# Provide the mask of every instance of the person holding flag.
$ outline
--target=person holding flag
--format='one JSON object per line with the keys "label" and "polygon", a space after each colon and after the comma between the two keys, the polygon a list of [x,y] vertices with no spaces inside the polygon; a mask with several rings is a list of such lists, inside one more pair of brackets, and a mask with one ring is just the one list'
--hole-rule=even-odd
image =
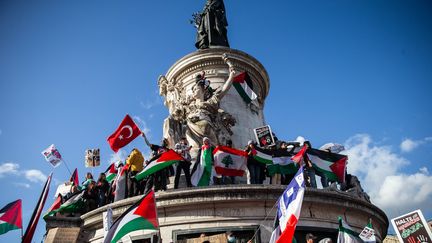
{"label": "person holding flag", "polygon": [[183,171],[186,179],[187,187],[192,187],[191,180],[190,170],[191,160],[191,156],[189,152],[192,147],[193,146],[189,146],[186,137],[182,137],[180,141],[180,142],[175,145],[175,152],[176,152],[183,157],[183,160],[178,163],[176,169],[174,187],[174,189],[177,189],[178,187],[181,171],[182,169]]}
{"label": "person holding flag", "polygon": [[[147,180],[146,181],[146,188],[151,188],[154,184],[155,190],[155,191],[162,190],[167,190],[167,184],[168,176],[167,169],[163,169],[149,176]],[[160,145],[151,144],[148,140],[144,132],[141,133],[145,141],[145,142],[152,152],[152,157],[154,157],[164,152],[168,151],[168,148],[169,144],[168,139],[164,138],[163,138]],[[172,166],[169,170],[173,170]]]}
{"label": "person holding flag", "polygon": [[212,182],[212,175],[214,159],[213,156],[213,151],[215,147],[211,145],[211,140],[207,137],[203,137],[203,144],[199,150],[197,154],[197,158],[191,173],[192,175],[191,181],[194,186],[209,186]]}

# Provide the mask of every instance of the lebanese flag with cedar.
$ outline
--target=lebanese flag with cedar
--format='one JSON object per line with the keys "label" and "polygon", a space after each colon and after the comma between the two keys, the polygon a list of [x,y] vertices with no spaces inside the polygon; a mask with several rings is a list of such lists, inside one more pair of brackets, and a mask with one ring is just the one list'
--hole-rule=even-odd
{"label": "lebanese flag with cedar", "polygon": [[213,152],[215,170],[217,174],[227,176],[243,176],[246,169],[247,161],[247,154],[245,151],[239,150],[225,146],[217,146]]}
{"label": "lebanese flag with cedar", "polygon": [[155,195],[153,189],[141,199],[124,212],[113,224],[109,230],[104,240],[104,243],[113,243],[118,242],[121,238],[134,231],[140,230],[144,230],[157,231],[159,227],[158,222],[157,212],[155,199]]}
{"label": "lebanese flag with cedar", "polygon": [[0,210],[0,235],[12,230],[18,229],[22,229],[22,204],[21,199],[19,199],[15,201],[8,204]]}
{"label": "lebanese flag with cedar", "polygon": [[133,120],[129,115],[126,115],[125,117],[114,133],[109,136],[107,140],[110,146],[114,152],[116,152],[121,148],[125,146],[135,139],[137,136],[141,135],[141,131],[140,130]]}
{"label": "lebanese flag with cedar", "polygon": [[169,150],[158,155],[151,159],[145,168],[135,176],[136,180],[141,180],[148,176],[169,166],[180,161],[186,160],[184,158],[173,150],[169,148]]}
{"label": "lebanese flag with cedar", "polygon": [[312,162],[313,166],[317,173],[323,174],[331,181],[345,182],[345,177],[346,165],[348,157],[345,155],[338,154],[320,150],[311,148],[309,148],[306,153],[311,162]]}

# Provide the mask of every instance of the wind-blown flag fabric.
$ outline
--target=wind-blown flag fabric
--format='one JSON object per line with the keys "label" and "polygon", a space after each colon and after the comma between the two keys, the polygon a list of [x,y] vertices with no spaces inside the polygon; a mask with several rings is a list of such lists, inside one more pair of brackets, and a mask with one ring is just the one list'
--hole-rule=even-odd
{"label": "wind-blown flag fabric", "polygon": [[41,214],[47,198],[52,177],[52,172],[48,177],[46,182],[44,186],[39,199],[34,210],[26,230],[22,238],[22,243],[31,243],[35,231]]}
{"label": "wind-blown flag fabric", "polygon": [[47,212],[43,217],[44,219],[47,216],[54,214],[55,213],[50,213],[53,211],[58,209],[59,208],[60,208],[62,202],[62,198],[61,194],[58,194],[58,195],[54,202],[50,207]]}
{"label": "wind-blown flag fabric", "polygon": [[106,169],[105,173],[106,177],[106,181],[107,179],[108,183],[110,183],[116,178],[118,171],[116,168],[115,163],[113,163]]}
{"label": "wind-blown flag fabric", "polygon": [[41,152],[42,154],[45,158],[53,167],[57,167],[61,162],[62,161],[62,157],[58,150],[56,149],[54,144],[53,144],[48,147],[48,148]]}
{"label": "wind-blown flag fabric", "polygon": [[253,91],[252,86],[252,82],[247,72],[243,72],[235,77],[234,76],[233,84],[234,88],[235,88],[244,101],[248,104],[257,99],[257,94]]}
{"label": "wind-blown flag fabric", "polygon": [[76,168],[72,174],[70,180],[68,180],[72,183],[73,183],[74,186],[79,186],[79,180],[77,168]]}
{"label": "wind-blown flag fabric", "polygon": [[311,148],[308,148],[306,153],[318,175],[323,174],[331,181],[345,182],[346,163],[348,158],[346,155],[337,154]]}
{"label": "wind-blown flag fabric", "polygon": [[157,231],[159,227],[158,222],[156,205],[154,191],[149,191],[145,196],[132,206],[123,213],[113,224],[109,230],[104,240],[104,243],[114,243],[118,242],[121,238],[134,231],[141,230],[150,230]]}
{"label": "wind-blown flag fabric", "polygon": [[135,176],[136,180],[141,180],[148,176],[169,166],[180,161],[184,161],[184,158],[173,150],[169,148],[169,150],[158,155],[151,159],[145,168]]}
{"label": "wind-blown flag fabric", "polygon": [[339,231],[338,236],[337,243],[363,243],[363,239],[362,241],[359,237],[359,234],[352,230],[350,226],[341,218],[343,217],[339,217]]}
{"label": "wind-blown flag fabric", "polygon": [[133,120],[129,115],[126,115],[125,117],[114,133],[109,136],[107,140],[110,146],[114,152],[116,152],[121,148],[127,145],[128,144],[138,136],[142,134],[140,130]]}
{"label": "wind-blown flag fabric", "polygon": [[18,229],[22,229],[22,204],[21,199],[19,199],[15,201],[8,204],[0,210],[0,235],[7,233],[9,231]]}
{"label": "wind-blown flag fabric", "polygon": [[215,170],[217,174],[227,176],[243,176],[246,169],[247,159],[247,153],[244,151],[225,146],[217,146],[213,152]]}
{"label": "wind-blown flag fabric", "polygon": [[303,173],[303,167],[300,167],[295,176],[281,196],[278,200],[278,208],[276,218],[276,222],[277,224],[273,232],[271,237],[270,242],[282,243],[291,242],[293,238],[295,229],[300,216],[301,208],[303,200],[305,188],[305,185]]}
{"label": "wind-blown flag fabric", "polygon": [[298,154],[296,154],[292,157],[292,161],[294,161],[296,163],[301,163],[303,160],[304,154],[305,154],[307,150],[307,146],[305,145],[304,145],[301,150],[296,153]]}
{"label": "wind-blown flag fabric", "polygon": [[62,204],[56,209],[50,211],[43,217],[54,215],[52,214],[59,213],[73,213],[82,212],[85,207],[85,203],[83,197],[83,195],[85,191],[81,191],[76,193],[70,197],[67,201]]}
{"label": "wind-blown flag fabric", "polygon": [[210,184],[212,171],[213,157],[212,153],[213,149],[214,148],[209,145],[203,145],[201,148],[199,164],[198,163],[197,168],[191,177],[191,181],[194,186],[207,186]]}
{"label": "wind-blown flag fabric", "polygon": [[258,147],[257,146],[253,152],[252,151],[254,159],[261,163],[268,165],[269,164],[273,164],[273,157],[271,151]]}
{"label": "wind-blown flag fabric", "polygon": [[277,150],[273,152],[272,162],[274,163],[272,165],[268,165],[267,168],[269,175],[273,176],[275,174],[294,174],[296,173],[298,169],[298,165],[290,158],[292,154],[285,150],[284,151],[280,150]]}

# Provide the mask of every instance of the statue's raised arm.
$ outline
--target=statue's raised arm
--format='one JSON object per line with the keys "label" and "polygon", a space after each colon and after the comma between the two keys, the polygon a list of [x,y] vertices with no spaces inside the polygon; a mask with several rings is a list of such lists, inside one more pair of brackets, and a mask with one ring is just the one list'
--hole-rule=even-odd
{"label": "statue's raised arm", "polygon": [[220,93],[217,94],[219,100],[223,98],[231,87],[236,73],[232,62],[229,58],[229,57],[225,52],[222,56],[222,58],[229,68],[229,76],[228,78],[222,87]]}

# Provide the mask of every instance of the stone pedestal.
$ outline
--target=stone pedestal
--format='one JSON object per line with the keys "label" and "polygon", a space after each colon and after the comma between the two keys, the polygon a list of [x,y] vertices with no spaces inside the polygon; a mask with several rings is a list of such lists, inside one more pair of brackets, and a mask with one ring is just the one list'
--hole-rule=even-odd
{"label": "stone pedestal", "polygon": [[[164,137],[168,137],[172,145],[178,141],[178,137],[184,135],[184,130],[178,129],[182,126],[175,122],[184,119],[187,115],[174,114],[177,107],[178,108],[180,101],[184,101],[191,95],[192,89],[196,82],[196,76],[204,71],[207,80],[210,80],[211,86],[214,90],[220,89],[227,79],[229,75],[228,65],[222,60],[222,56],[225,52],[234,65],[237,74],[246,71],[249,75],[253,84],[253,90],[259,96],[254,105],[247,105],[233,86],[229,91],[220,101],[220,108],[234,117],[236,123],[232,128],[233,135],[229,138],[233,141],[233,147],[241,148],[245,146],[249,140],[254,140],[254,136],[253,129],[260,126],[265,125],[265,121],[263,111],[265,99],[269,91],[269,78],[267,72],[260,62],[251,56],[241,51],[228,48],[211,48],[203,50],[199,50],[183,57],[174,64],[168,71],[164,77],[159,79],[159,83],[161,95],[165,97],[165,103],[171,115],[166,119],[164,126]],[[195,147],[199,146],[192,141],[189,141]]]}
{"label": "stone pedestal", "polygon": [[[183,240],[199,237],[202,232],[209,235],[223,233],[229,230],[237,234],[252,237],[256,231],[256,242],[268,242],[272,232],[276,210],[275,203],[284,190],[286,186],[268,185],[226,185],[200,188],[188,188],[156,193],[156,197],[162,242],[187,242]],[[336,243],[338,227],[338,217],[342,216],[352,227],[356,232],[360,232],[371,217],[377,238],[380,242],[386,237],[389,223],[385,213],[375,206],[348,193],[337,191],[313,189],[307,187],[302,207],[301,216],[297,227],[295,236],[298,242],[303,242],[306,233],[312,233],[320,238],[329,237]],[[120,201],[97,209],[78,218],[72,218],[60,219],[65,229],[65,220],[70,220],[70,227],[76,227],[76,221],[80,220],[80,240],[87,242],[103,242],[102,214],[110,206],[113,210],[113,216],[115,220],[130,206],[140,199],[140,196]],[[130,234],[130,239],[139,239],[152,237],[151,232],[137,231]],[[56,217],[47,217],[47,229],[49,233],[56,228]]]}

